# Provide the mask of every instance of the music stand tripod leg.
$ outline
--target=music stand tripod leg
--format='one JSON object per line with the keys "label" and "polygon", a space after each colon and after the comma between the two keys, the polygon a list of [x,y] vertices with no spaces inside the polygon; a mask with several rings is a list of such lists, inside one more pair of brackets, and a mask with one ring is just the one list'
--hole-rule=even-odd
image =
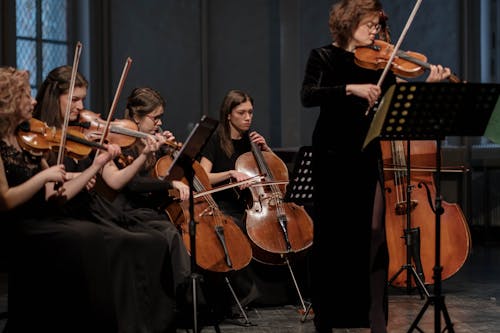
{"label": "music stand tripod leg", "polygon": [[[196,223],[197,223],[194,219],[194,182],[194,170],[190,163],[189,167],[186,167],[184,171],[189,184],[190,191],[189,200],[189,211],[190,215],[189,228],[190,243],[191,255],[191,274],[192,290],[193,312],[193,332],[196,333],[200,332],[203,326],[200,327],[198,321],[198,297],[197,290],[198,282],[201,281],[201,275],[197,273],[196,252]],[[215,322],[213,325],[216,332],[220,333],[220,329],[218,323]],[[201,287],[199,291],[202,291]]]}
{"label": "music stand tripod leg", "polygon": [[[412,324],[408,332],[412,332],[413,329],[418,329],[417,325],[429,305],[433,305],[435,310],[434,317],[434,324],[435,332],[445,332],[454,333],[453,325],[452,323],[444,302],[444,295],[442,295],[442,272],[443,268],[440,261],[441,216],[443,214],[444,210],[442,206],[442,199],[440,189],[441,156],[441,141],[439,135],[436,140],[437,141],[436,164],[436,186],[435,211],[435,265],[433,269],[434,275],[434,294],[428,298],[424,306]],[[445,325],[443,331],[441,331],[441,314],[443,314]]]}

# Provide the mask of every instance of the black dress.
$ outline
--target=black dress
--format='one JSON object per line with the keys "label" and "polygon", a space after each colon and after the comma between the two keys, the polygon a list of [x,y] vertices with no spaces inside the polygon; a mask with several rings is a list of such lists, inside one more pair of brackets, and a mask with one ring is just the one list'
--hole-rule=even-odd
{"label": "black dress", "polygon": [[[137,197],[132,193],[137,192],[147,194],[153,190],[150,183],[151,177],[137,175],[122,191],[113,191],[98,177],[95,191],[91,192],[90,211],[92,218],[101,224],[110,225],[120,229],[128,245],[124,246],[127,253],[126,257],[118,256],[116,261],[112,261],[116,270],[122,272],[121,287],[115,286],[115,293],[119,313],[123,314],[119,318],[121,332],[175,332],[176,328],[176,287],[182,283],[190,274],[189,257],[184,247],[180,234],[164,212],[148,207],[145,201]],[[163,184],[164,193],[171,186]]]}
{"label": "black dress", "polygon": [[[347,84],[377,83],[381,72],[361,68],[354,64],[354,54],[331,45],[311,50],[307,64],[301,92],[302,103],[306,107],[321,107],[312,138],[312,168],[314,191],[314,236],[312,260],[312,300],[317,328],[346,327],[370,327],[370,311],[371,306],[378,307],[379,318],[371,318],[382,323],[387,317],[387,297],[386,284],[388,264],[388,255],[383,222],[383,215],[377,226],[372,225],[375,191],[377,182],[383,186],[383,174],[381,164],[381,149],[378,141],[374,141],[362,152],[362,146],[374,113],[365,116],[368,106],[367,101],[352,95],[347,96],[345,90]],[[383,92],[396,80],[390,72],[384,81]],[[325,274],[325,267],[330,267],[331,274]]]}
{"label": "black dress", "polygon": [[[10,211],[2,213],[2,229],[5,233],[7,244],[1,244],[8,250],[9,268],[9,295],[8,299],[9,319],[8,325],[11,332],[115,332],[117,328],[113,302],[110,290],[111,284],[105,240],[101,229],[92,222],[69,217],[60,209],[45,201],[45,191],[43,187],[33,198],[24,204]],[[0,151],[9,186],[12,187],[25,182],[41,170],[40,158],[18,150],[0,140]]]}

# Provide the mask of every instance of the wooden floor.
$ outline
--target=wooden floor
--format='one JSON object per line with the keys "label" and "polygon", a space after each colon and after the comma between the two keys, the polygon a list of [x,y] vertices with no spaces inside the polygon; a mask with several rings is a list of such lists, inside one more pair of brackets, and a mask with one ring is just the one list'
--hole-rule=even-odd
{"label": "wooden floor", "polygon": [[[468,333],[491,333],[500,332],[500,245],[477,245],[471,251],[469,257],[463,267],[454,275],[443,281],[443,306],[437,305],[432,302],[435,298],[432,286],[427,286],[432,298],[421,298],[418,292],[409,292],[405,289],[391,288],[388,332],[392,333],[409,332],[436,332],[435,312],[439,313],[441,320],[440,331],[445,332]],[[302,305],[298,303],[274,307],[250,308],[245,311],[248,321],[243,317],[237,320],[221,322],[219,326],[221,332],[236,332],[303,333],[314,332],[314,326],[312,320],[312,313],[305,318],[300,312]],[[6,293],[5,276],[1,276],[0,283],[0,312],[6,308]],[[369,333],[369,329],[336,329],[332,332],[355,333]],[[202,327],[201,332],[216,332],[215,326]],[[442,309],[447,311],[449,316],[449,326],[444,320]],[[0,324],[0,329],[3,329],[4,319]],[[417,324],[417,328],[411,329],[412,324]],[[186,331],[178,329],[179,333]],[[418,318],[421,312],[422,317]]]}

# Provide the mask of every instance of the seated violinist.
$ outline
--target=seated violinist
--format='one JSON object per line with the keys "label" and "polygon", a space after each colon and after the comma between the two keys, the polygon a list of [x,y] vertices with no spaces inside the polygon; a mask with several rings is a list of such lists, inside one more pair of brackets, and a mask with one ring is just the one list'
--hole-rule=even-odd
{"label": "seated violinist", "polygon": [[[68,205],[74,202],[75,198],[92,176],[121,151],[118,146],[111,145],[89,164],[78,176],[68,181],[64,164],[49,166],[43,155],[34,155],[26,150],[22,150],[19,141],[18,126],[31,119],[35,101],[31,96],[28,72],[2,66],[0,70],[0,162],[0,203],[2,235],[9,235],[2,244],[8,253],[9,267],[8,328],[12,332],[116,332],[116,317],[110,292],[109,260],[104,254],[108,252],[108,244],[104,241],[102,229],[93,222],[66,214],[64,207],[54,205],[64,200],[49,200],[64,195]],[[56,183],[61,185],[55,190]]]}
{"label": "seated violinist", "polygon": [[[124,188],[123,193],[129,207],[144,212],[148,212],[148,219],[161,221],[160,225],[152,223],[151,226],[159,228],[169,241],[170,258],[172,267],[174,284],[176,288],[188,278],[190,273],[190,260],[187,250],[182,241],[181,235],[166,213],[164,207],[170,202],[189,199],[189,186],[178,180],[168,181],[162,180],[155,176],[155,167],[161,157],[171,158],[172,150],[178,147],[173,134],[169,130],[161,131],[162,118],[164,117],[165,101],[158,91],[148,87],[134,88],[127,99],[125,110],[125,118],[135,122],[140,132],[152,135],[158,140],[160,147],[156,154],[150,156],[136,176]],[[133,145],[122,150],[126,160],[134,160],[141,149],[142,142],[138,141]],[[169,189],[174,189],[178,192],[173,195],[169,194]]]}
{"label": "seated violinist", "polygon": [[[154,155],[161,143],[150,134],[136,142],[138,146],[137,154],[132,162],[126,166],[118,166],[113,160],[106,163],[100,171],[94,187],[89,191],[82,192],[78,201],[74,203],[71,213],[91,220],[103,230],[108,249],[103,254],[108,257],[111,273],[111,290],[116,313],[118,317],[117,327],[119,332],[175,332],[175,291],[174,277],[184,272],[182,267],[173,267],[177,257],[182,258],[189,264],[187,253],[177,252],[175,236],[176,228],[160,213],[150,209],[137,208],[126,196],[128,184]],[[63,122],[66,109],[70,110],[70,121],[78,121],[80,112],[84,109],[83,102],[87,93],[88,82],[81,74],[77,73],[71,102],[68,106],[68,100],[72,69],[69,65],[56,68],[50,72],[40,88],[37,97],[38,102],[35,113],[50,126],[60,127]],[[80,172],[92,157],[80,160],[65,159],[64,163],[68,172]]]}

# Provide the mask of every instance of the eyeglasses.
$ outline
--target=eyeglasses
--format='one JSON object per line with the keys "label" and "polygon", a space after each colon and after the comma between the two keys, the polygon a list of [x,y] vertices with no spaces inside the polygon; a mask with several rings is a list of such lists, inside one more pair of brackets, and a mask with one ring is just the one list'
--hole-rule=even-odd
{"label": "eyeglasses", "polygon": [[155,123],[155,124],[159,122],[159,120],[160,122],[163,115],[162,114],[155,116],[149,115],[151,114],[146,114],[145,116]]}
{"label": "eyeglasses", "polygon": [[376,24],[370,21],[363,25],[369,30],[367,31],[375,31],[375,33],[381,32],[380,31],[382,26],[380,25],[382,24]]}

